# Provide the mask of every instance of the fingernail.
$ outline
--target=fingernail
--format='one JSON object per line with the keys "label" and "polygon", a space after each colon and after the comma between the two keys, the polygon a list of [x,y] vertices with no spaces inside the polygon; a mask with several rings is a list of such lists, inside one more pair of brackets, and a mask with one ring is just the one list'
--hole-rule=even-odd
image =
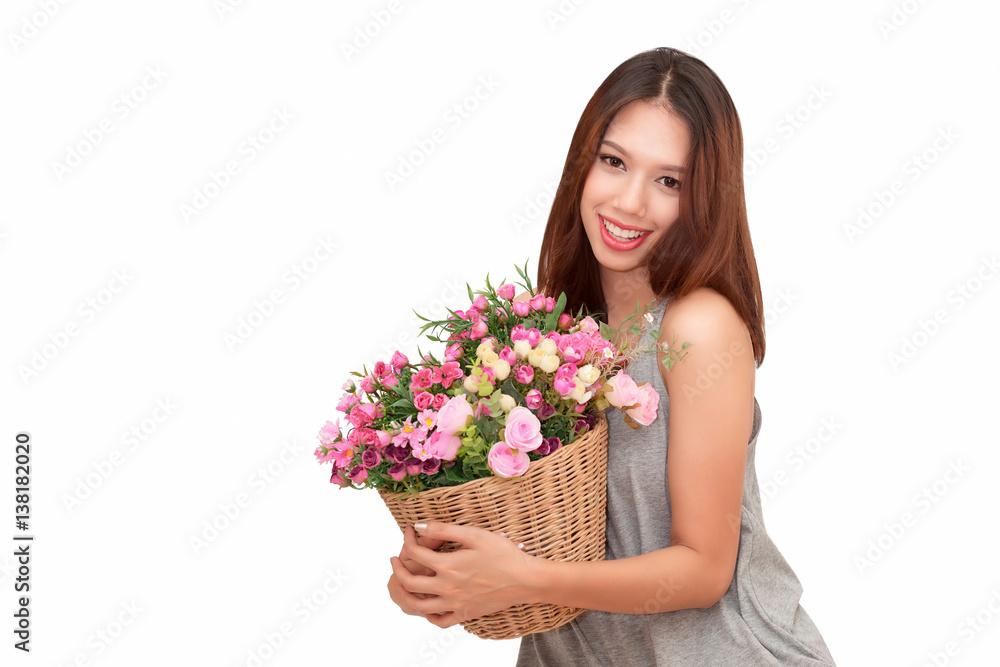
{"label": "fingernail", "polygon": [[524,551],[525,547],[523,543],[518,543],[517,548]]}
{"label": "fingernail", "polygon": [[500,536],[506,538],[507,536],[508,535],[504,532],[499,532]]}
{"label": "fingernail", "polygon": [[426,531],[428,526],[426,522],[418,522],[413,525],[415,531],[422,532]]}

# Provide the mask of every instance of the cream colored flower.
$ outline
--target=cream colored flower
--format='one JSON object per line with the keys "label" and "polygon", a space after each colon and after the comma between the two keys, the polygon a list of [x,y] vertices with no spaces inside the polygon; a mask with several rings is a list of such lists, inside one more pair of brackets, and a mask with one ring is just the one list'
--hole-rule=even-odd
{"label": "cream colored flower", "polygon": [[484,354],[481,357],[483,365],[492,367],[499,360],[499,356],[495,352],[489,351]]}
{"label": "cream colored flower", "polygon": [[486,339],[481,342],[477,348],[476,353],[478,357],[482,357],[486,354],[494,351],[493,343],[491,339]]}
{"label": "cream colored flower", "polygon": [[517,356],[522,359],[527,357],[532,350],[530,343],[527,340],[523,339],[515,342],[513,348],[514,351]]}
{"label": "cream colored flower", "polygon": [[574,400],[579,404],[587,402],[593,395],[593,391],[586,391],[586,385],[578,378],[574,378],[575,386],[574,390],[570,393],[569,397]]}
{"label": "cream colored flower", "polygon": [[535,348],[527,355],[527,359],[530,365],[536,367],[540,367],[541,362],[547,356],[540,348]]}
{"label": "cream colored flower", "polygon": [[546,373],[553,373],[560,367],[560,360],[558,356],[554,354],[545,354],[538,366],[539,369]]}
{"label": "cream colored flower", "polygon": [[501,394],[500,399],[500,405],[501,409],[505,412],[510,412],[517,405],[515,399],[507,394]]}
{"label": "cream colored flower", "polygon": [[509,363],[502,359],[499,359],[491,365],[494,371],[494,380],[497,382],[503,382],[509,376],[511,369]]}
{"label": "cream colored flower", "polygon": [[537,348],[542,350],[546,355],[555,355],[558,350],[556,343],[550,338],[542,338],[537,346]]}
{"label": "cream colored flower", "polygon": [[595,383],[599,378],[601,374],[599,369],[590,364],[586,364],[578,369],[577,376],[584,385],[588,386]]}

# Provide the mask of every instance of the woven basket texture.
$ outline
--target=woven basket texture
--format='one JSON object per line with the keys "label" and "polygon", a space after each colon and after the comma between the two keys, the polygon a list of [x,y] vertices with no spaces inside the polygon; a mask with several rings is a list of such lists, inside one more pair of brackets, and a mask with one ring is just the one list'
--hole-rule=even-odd
{"label": "woven basket texture", "polygon": [[[478,527],[505,534],[515,543],[523,543],[526,554],[558,561],[597,561],[605,558],[607,439],[607,422],[604,413],[599,413],[595,427],[572,443],[532,463],[524,477],[506,479],[498,477],[481,478],[459,485],[421,491],[415,499],[401,493],[379,492],[401,530],[419,521],[438,521]],[[556,628],[571,621],[585,610],[549,604],[520,604],[501,611],[471,619],[461,624],[467,631],[483,639],[509,639]],[[448,541],[438,551],[453,551],[460,546]]]}

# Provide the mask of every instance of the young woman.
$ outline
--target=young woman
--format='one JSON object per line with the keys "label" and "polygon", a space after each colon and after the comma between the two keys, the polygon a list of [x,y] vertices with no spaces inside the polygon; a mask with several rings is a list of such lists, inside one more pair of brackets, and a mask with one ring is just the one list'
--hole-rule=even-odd
{"label": "young woman", "polygon": [[[530,556],[501,534],[436,521],[407,529],[388,587],[392,599],[407,613],[422,616],[441,628],[520,603],[542,602],[588,609],[568,625],[521,638],[518,665],[733,665],[834,665],[821,634],[799,603],[803,588],[765,530],[753,458],[762,415],[754,394],[754,376],[765,350],[761,291],[747,222],[742,175],[742,130],[734,104],[718,76],[700,60],[666,47],[630,57],[610,74],[590,100],[576,128],[543,239],[538,274],[539,289],[551,295],[566,291],[571,312],[583,304],[616,328],[642,304],[653,302],[661,343],[692,342],[685,358],[668,371],[652,354],[639,358],[627,370],[637,382],[650,381],[661,396],[658,419],[649,427],[633,430],[620,419],[609,418],[607,560],[567,564]],[[445,539],[463,544],[463,549],[447,554],[434,551]]]}

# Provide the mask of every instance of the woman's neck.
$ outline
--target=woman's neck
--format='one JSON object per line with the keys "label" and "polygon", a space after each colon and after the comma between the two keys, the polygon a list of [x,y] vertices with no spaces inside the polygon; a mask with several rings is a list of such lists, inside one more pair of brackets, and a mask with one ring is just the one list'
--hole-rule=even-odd
{"label": "woman's neck", "polygon": [[652,301],[656,299],[656,295],[650,286],[648,280],[648,274],[641,266],[632,271],[626,272],[614,271],[601,267],[602,288],[607,309],[608,324],[613,328],[620,326],[621,322],[635,313],[637,304],[644,307]]}

